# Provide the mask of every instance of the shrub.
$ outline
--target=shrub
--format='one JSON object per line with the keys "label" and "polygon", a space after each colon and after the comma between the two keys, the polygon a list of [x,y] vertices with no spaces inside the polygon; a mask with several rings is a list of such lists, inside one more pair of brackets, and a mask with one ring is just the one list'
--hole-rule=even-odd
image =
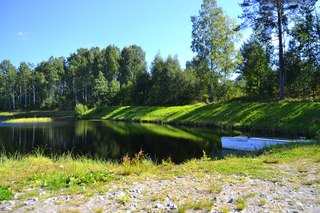
{"label": "shrub", "polygon": [[14,197],[12,192],[7,189],[8,188],[2,187],[0,185],[0,201],[6,200],[10,200],[14,198],[12,197]]}
{"label": "shrub", "polygon": [[87,106],[80,103],[79,103],[75,106],[75,110],[78,116],[79,115],[83,115],[88,109],[88,107]]}
{"label": "shrub", "polygon": [[40,107],[42,109],[53,109],[57,107],[57,101],[50,98],[46,98],[43,102]]}

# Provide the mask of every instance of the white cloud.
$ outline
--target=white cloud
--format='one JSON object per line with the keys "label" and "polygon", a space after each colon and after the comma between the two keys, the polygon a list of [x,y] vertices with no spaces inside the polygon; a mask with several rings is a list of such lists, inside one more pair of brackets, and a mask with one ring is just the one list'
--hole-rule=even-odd
{"label": "white cloud", "polygon": [[16,34],[23,40],[26,40],[29,33],[30,32],[23,32],[21,31]]}

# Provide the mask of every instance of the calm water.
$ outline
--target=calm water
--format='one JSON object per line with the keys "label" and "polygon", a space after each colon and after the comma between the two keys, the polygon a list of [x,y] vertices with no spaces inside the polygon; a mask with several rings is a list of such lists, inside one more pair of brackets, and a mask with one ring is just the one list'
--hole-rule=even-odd
{"label": "calm water", "polygon": [[154,160],[159,161],[170,158],[174,162],[179,163],[194,158],[201,158],[203,155],[203,150],[209,155],[213,157],[221,157],[226,151],[221,149],[221,136],[231,136],[245,134],[240,132],[200,128],[175,127],[168,125],[163,125],[101,121],[56,121],[49,124],[17,124],[11,125],[0,123],[0,144],[7,153],[13,153],[17,152],[24,153],[29,153],[39,147],[44,148],[46,154],[61,154],[71,152],[76,155],[85,155],[91,157],[96,157],[107,160],[118,160],[127,154],[132,156],[142,150],[150,157]]}

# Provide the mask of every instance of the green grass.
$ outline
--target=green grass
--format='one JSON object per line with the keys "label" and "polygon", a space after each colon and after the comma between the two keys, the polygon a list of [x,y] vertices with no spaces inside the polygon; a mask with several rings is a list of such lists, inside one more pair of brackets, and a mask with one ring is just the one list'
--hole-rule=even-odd
{"label": "green grass", "polygon": [[271,130],[293,132],[310,133],[314,135],[320,128],[320,102],[281,102],[277,103],[235,102],[226,102],[228,103],[204,104],[199,104],[182,106],[164,107],[131,106],[115,107],[107,107],[102,110],[92,109],[87,111],[81,118],[86,119],[102,119],[122,121],[132,121],[147,122],[164,123],[183,124],[207,126],[217,126],[234,127],[249,128],[259,130]]}
{"label": "green grass", "polygon": [[13,199],[14,195],[13,194],[8,188],[4,187],[1,187],[0,185],[0,201],[6,200],[10,200]]}
{"label": "green grass", "polygon": [[42,117],[61,118],[72,118],[76,116],[76,115],[75,111],[47,110],[29,110],[27,111],[22,111],[4,112],[0,112],[0,119],[4,119],[5,120],[9,119],[22,118],[27,118]]}
{"label": "green grass", "polygon": [[[274,148],[267,154],[243,157],[231,157],[219,160],[211,160],[205,156],[201,159],[195,160],[191,160],[182,164],[176,165],[171,162],[163,162],[159,164],[154,163],[141,152],[131,158],[127,156],[120,162],[108,162],[97,160],[92,160],[85,157],[78,158],[71,155],[58,156],[49,158],[43,155],[39,150],[29,155],[18,155],[7,156],[4,154],[0,155],[0,186],[7,186],[1,188],[0,193],[3,199],[11,199],[11,192],[15,193],[23,190],[27,188],[43,188],[54,193],[59,193],[61,188],[66,193],[73,193],[78,194],[83,192],[84,186],[88,195],[93,194],[98,189],[102,191],[107,190],[110,185],[116,182],[120,183],[140,180],[144,180],[148,177],[159,179],[171,179],[175,176],[186,176],[191,175],[199,178],[209,174],[214,176],[218,174],[224,176],[226,180],[229,175],[235,175],[262,179],[271,181],[280,178],[279,175],[286,175],[275,169],[274,164],[266,163],[266,158],[277,159],[277,164],[291,163],[297,165],[301,164],[301,160],[308,159],[304,162],[303,167],[307,168],[320,162],[320,143],[312,144],[298,144],[286,146],[278,146]],[[214,182],[208,188],[214,193],[219,193],[219,182]],[[240,201],[239,209],[246,208]],[[205,206],[201,204],[201,209]],[[293,169],[299,170],[299,167]]]}
{"label": "green grass", "polygon": [[18,118],[16,119],[11,119],[4,121],[7,123],[48,123],[52,122],[52,118]]}

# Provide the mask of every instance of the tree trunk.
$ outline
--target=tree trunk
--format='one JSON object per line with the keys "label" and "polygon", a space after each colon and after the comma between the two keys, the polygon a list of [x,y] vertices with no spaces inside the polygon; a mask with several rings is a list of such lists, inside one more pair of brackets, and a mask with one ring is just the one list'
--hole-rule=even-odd
{"label": "tree trunk", "polygon": [[284,69],[283,50],[283,42],[282,23],[282,0],[278,0],[277,3],[278,26],[278,31],[279,49],[279,99],[282,100],[285,98],[284,95]]}
{"label": "tree trunk", "polygon": [[15,97],[14,90],[11,95],[12,97],[12,108],[14,111],[15,107]]}
{"label": "tree trunk", "polygon": [[88,101],[88,90],[87,85],[85,85],[85,89],[84,94],[85,102],[87,105]]}
{"label": "tree trunk", "polygon": [[316,16],[316,31],[318,35],[319,39],[319,43],[320,41],[320,23],[317,11],[315,12]]}
{"label": "tree trunk", "polygon": [[32,87],[33,93],[33,104],[35,108],[36,102],[36,97],[35,86],[33,83]]}
{"label": "tree trunk", "polygon": [[209,98],[209,102],[212,103],[213,101],[213,70],[211,70],[210,73],[210,85],[209,96],[210,94]]}
{"label": "tree trunk", "polygon": [[75,107],[78,103],[78,98],[76,88],[75,82],[75,78],[74,76],[72,80],[73,86],[73,93],[74,95]]}
{"label": "tree trunk", "polygon": [[25,87],[24,92],[25,99],[24,103],[25,101],[24,106],[27,107],[27,102],[28,98],[27,94],[27,90]]}

